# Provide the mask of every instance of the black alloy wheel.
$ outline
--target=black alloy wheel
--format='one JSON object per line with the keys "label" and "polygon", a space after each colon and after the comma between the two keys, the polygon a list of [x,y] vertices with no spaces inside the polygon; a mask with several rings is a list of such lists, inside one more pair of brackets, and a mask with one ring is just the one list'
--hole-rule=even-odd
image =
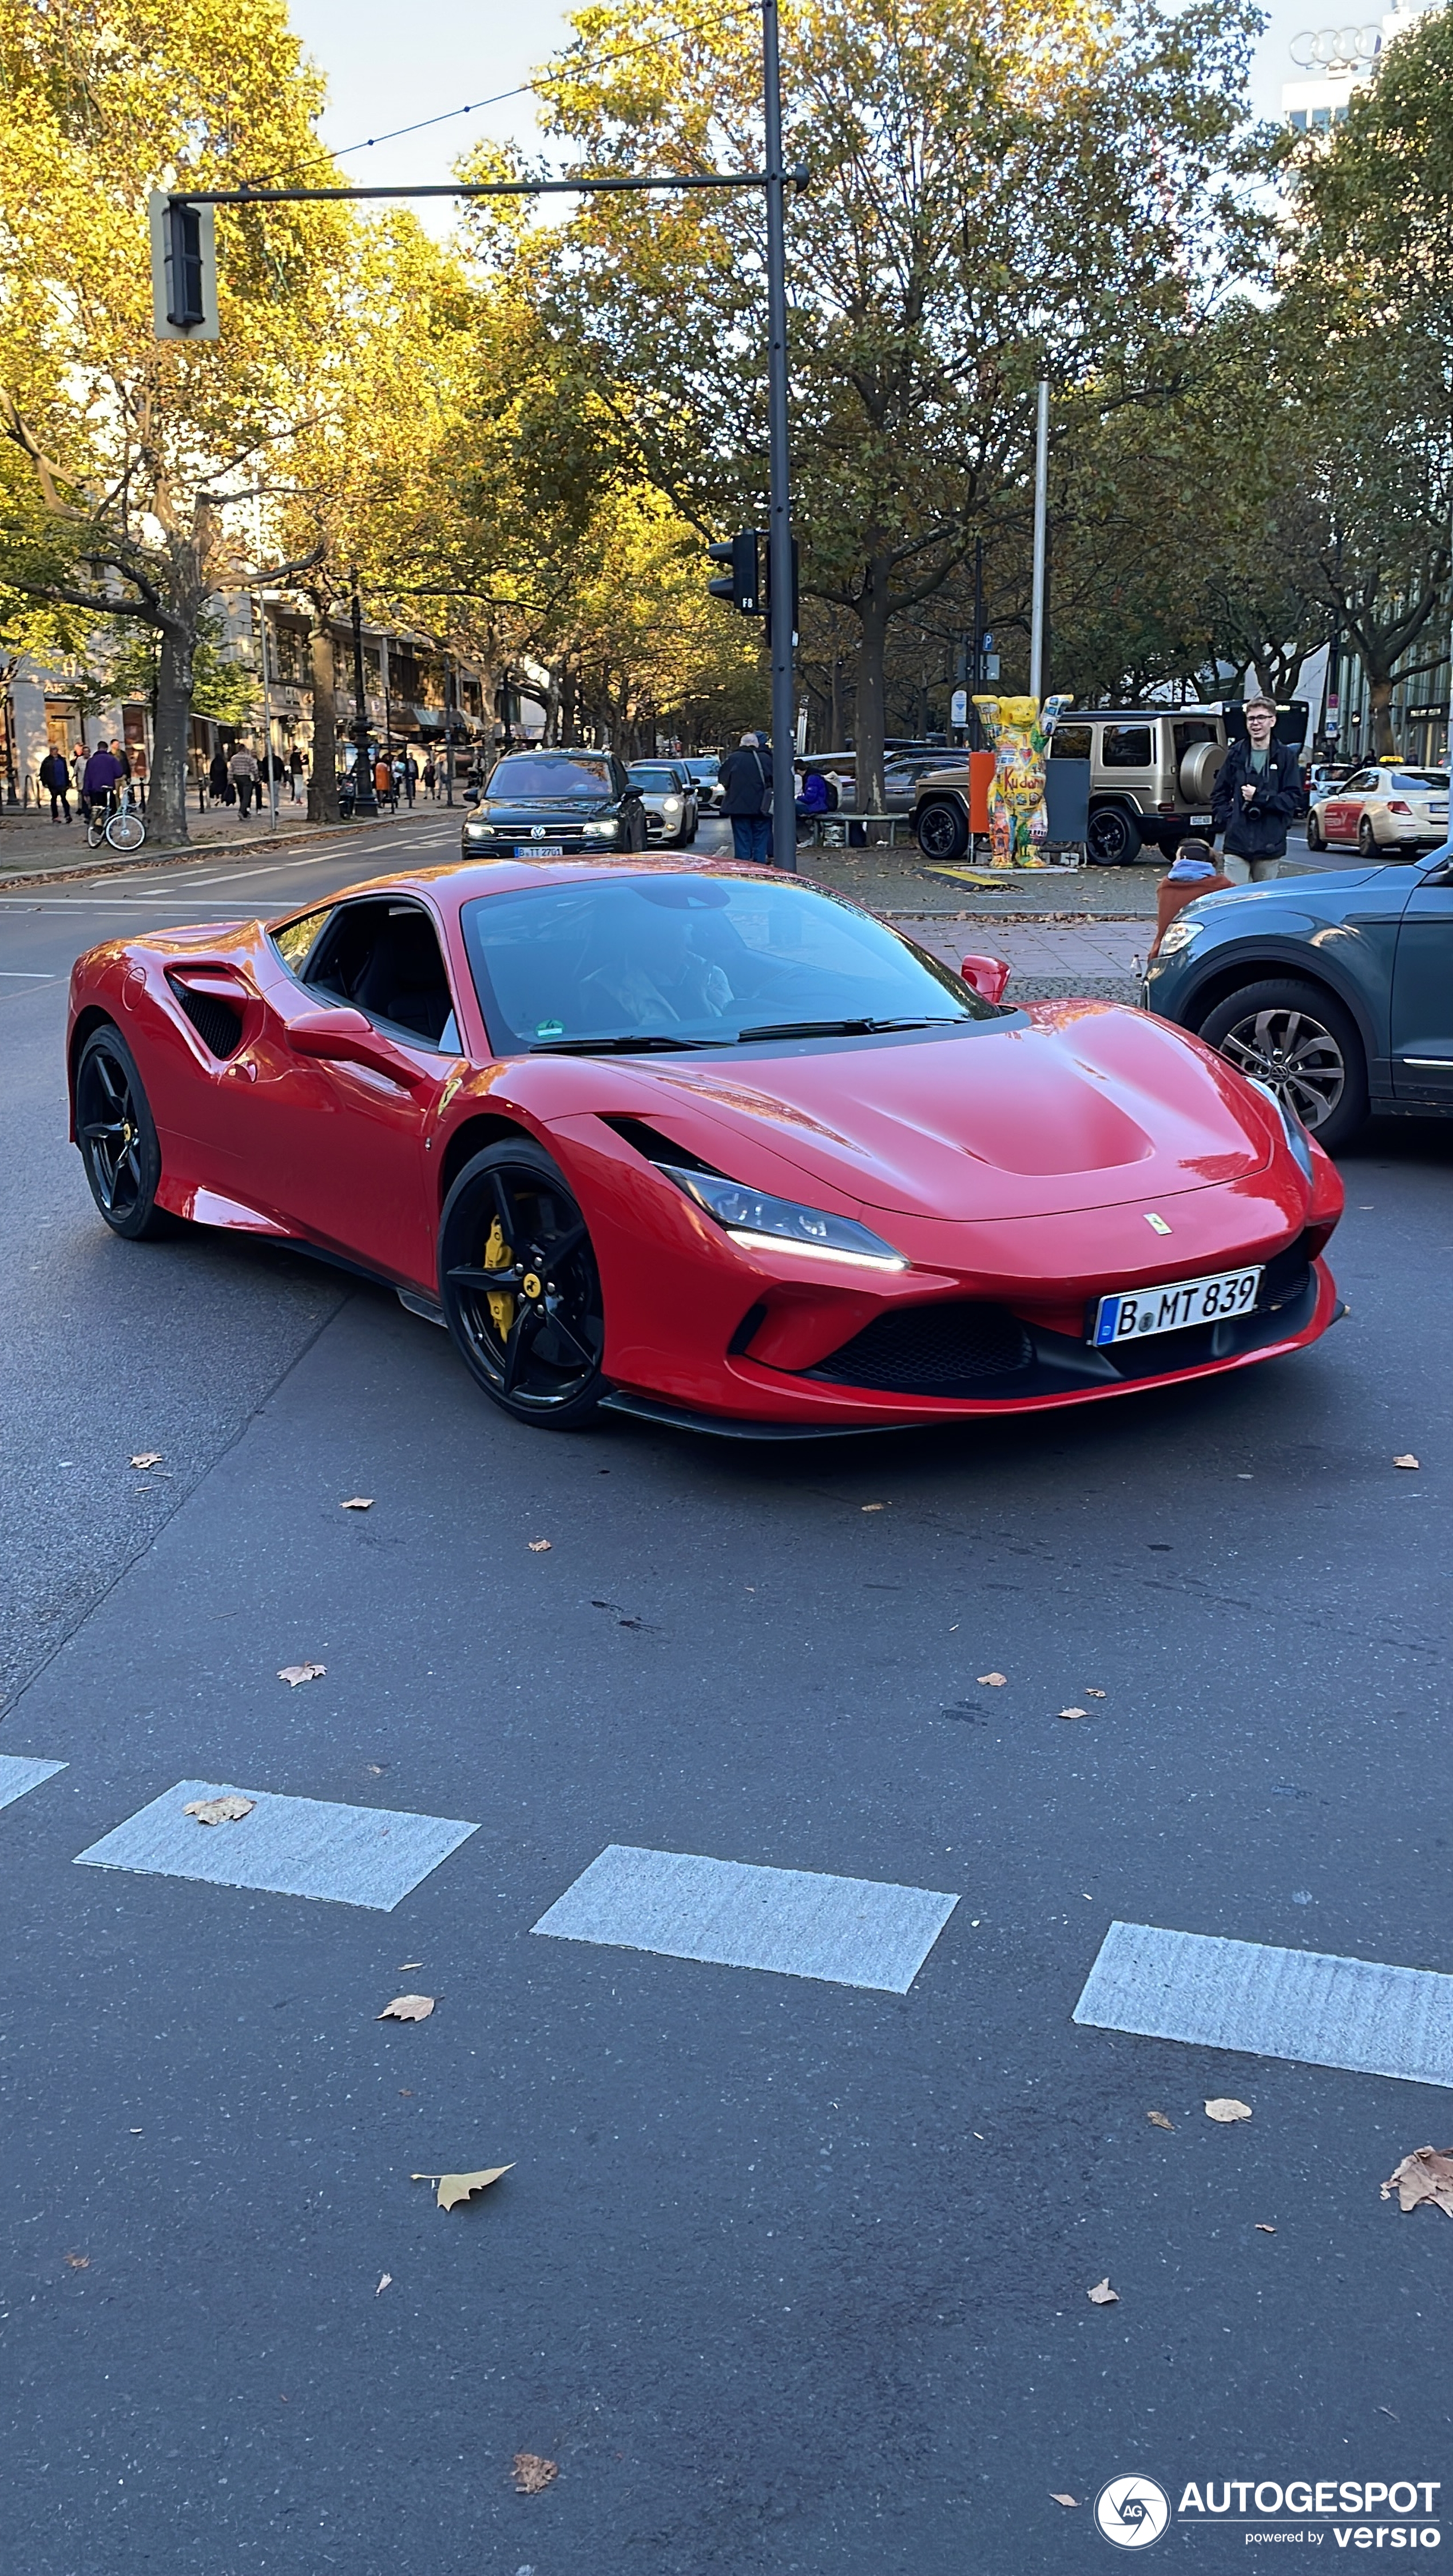
{"label": "black alloy wheel", "polygon": [[968,824],[960,806],[952,799],[938,799],[925,804],[915,816],[915,834],[923,856],[939,863],[953,863],[963,858],[969,847]]}
{"label": "black alloy wheel", "polygon": [[1131,865],[1137,859],[1142,845],[1142,836],[1134,819],[1125,808],[1118,806],[1103,806],[1090,813],[1087,830],[1088,849],[1093,863],[1104,866]]}
{"label": "black alloy wheel", "polygon": [[163,1165],[155,1126],[135,1062],[118,1029],[109,1024],[94,1029],[80,1053],[75,1080],[76,1131],[88,1183],[102,1218],[115,1233],[129,1240],[155,1239],[176,1231],[176,1221],[155,1204]]}
{"label": "black alloy wheel", "polygon": [[468,1162],[450,1189],[441,1220],[439,1243],[440,1296],[448,1328],[466,1365],[484,1392],[518,1421],[573,1430],[593,1415],[605,1390],[603,1301],[598,1271],[584,1218],[561,1172],[542,1148],[523,1136],[488,1148]]}
{"label": "black alloy wheel", "polygon": [[1240,1071],[1272,1087],[1324,1149],[1333,1152],[1345,1144],[1366,1119],[1369,1106],[1365,1052],[1352,1016],[1339,1001],[1312,985],[1293,981],[1268,981],[1246,987],[1224,1000],[1203,1022],[1198,1034]]}

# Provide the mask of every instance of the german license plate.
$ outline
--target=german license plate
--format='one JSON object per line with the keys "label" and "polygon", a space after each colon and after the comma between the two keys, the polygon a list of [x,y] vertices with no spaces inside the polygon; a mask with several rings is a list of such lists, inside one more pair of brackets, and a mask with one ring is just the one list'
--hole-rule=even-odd
{"label": "german license plate", "polygon": [[515,845],[514,855],[518,858],[535,858],[564,856],[563,845],[544,842],[528,842]]}
{"label": "german license plate", "polygon": [[1210,1277],[1106,1296],[1100,1299],[1090,1340],[1096,1346],[1113,1344],[1140,1336],[1178,1331],[1198,1324],[1247,1315],[1254,1307],[1262,1275],[1261,1266]]}
{"label": "german license plate", "polygon": [[1188,818],[1191,824],[1195,826],[1209,827],[1214,819],[1209,812],[1192,814]]}

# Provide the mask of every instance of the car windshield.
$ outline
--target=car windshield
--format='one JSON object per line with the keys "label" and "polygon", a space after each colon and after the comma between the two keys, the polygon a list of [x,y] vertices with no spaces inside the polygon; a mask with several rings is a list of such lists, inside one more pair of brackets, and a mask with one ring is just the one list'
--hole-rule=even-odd
{"label": "car windshield", "polygon": [[1397,773],[1390,782],[1395,790],[1418,792],[1435,791],[1447,793],[1449,783],[1449,772],[1429,769],[1425,770],[1410,770]]}
{"label": "car windshield", "polygon": [[690,759],[683,764],[691,776],[700,779],[713,778],[720,774],[720,762],[715,756]]}
{"label": "car windshield", "polygon": [[679,783],[672,771],[664,766],[632,765],[628,773],[632,783],[649,792],[677,792]]}
{"label": "car windshield", "polygon": [[465,903],[462,919],[471,969],[492,1042],[503,1053],[549,1047],[729,1045],[765,1029],[777,1034],[856,1033],[869,1025],[981,1020],[998,1014],[953,972],[871,917],[815,889],[750,879],[709,878],[686,873],[503,892]]}
{"label": "car windshield", "polygon": [[492,800],[542,799],[561,800],[597,799],[612,794],[610,765],[605,759],[548,757],[520,755],[503,758],[492,773],[487,792]]}

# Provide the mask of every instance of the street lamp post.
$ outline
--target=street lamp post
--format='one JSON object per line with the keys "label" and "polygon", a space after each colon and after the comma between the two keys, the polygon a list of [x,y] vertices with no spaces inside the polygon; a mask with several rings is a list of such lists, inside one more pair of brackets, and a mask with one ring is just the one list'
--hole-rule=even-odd
{"label": "street lamp post", "polygon": [[369,738],[365,696],[361,606],[356,566],[351,573],[351,611],[354,673],[355,715],[353,730],[356,751],[354,777],[354,815],[377,815],[378,807],[368,750]]}
{"label": "street lamp post", "polygon": [[1037,702],[1043,694],[1047,536],[1047,485],[1049,417],[1049,385],[1046,379],[1038,383],[1033,521],[1033,551],[1029,693]]}
{"label": "street lamp post", "polygon": [[778,13],[777,0],[762,0],[768,315],[768,394],[770,462],[769,535],[773,846],[777,867],[796,871],[796,823],[793,743],[795,719],[793,570],[790,515],[787,320],[785,272],[785,178],[783,163]]}

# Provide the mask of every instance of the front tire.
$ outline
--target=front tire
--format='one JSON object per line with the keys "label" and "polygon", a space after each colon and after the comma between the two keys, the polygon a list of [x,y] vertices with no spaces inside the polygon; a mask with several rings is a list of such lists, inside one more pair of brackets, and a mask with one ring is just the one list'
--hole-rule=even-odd
{"label": "front tire", "polygon": [[1364,816],[1359,824],[1357,840],[1359,855],[1365,859],[1377,856],[1378,847],[1374,829],[1370,818]]}
{"label": "front tire", "polygon": [[599,1275],[585,1220],[559,1168],[542,1148],[525,1136],[488,1147],[465,1166],[450,1189],[440,1221],[438,1268],[441,1305],[456,1348],[481,1390],[516,1421],[562,1430],[577,1429],[594,1415],[603,1392],[604,1315]]}
{"label": "front tire", "polygon": [[954,863],[963,858],[969,847],[968,825],[961,808],[952,800],[942,799],[925,804],[915,818],[915,834],[921,853],[932,861],[942,864]]}
{"label": "front tire", "polygon": [[1324,1149],[1334,1153],[1348,1141],[1367,1118],[1369,1106],[1365,1049],[1352,1016],[1339,1001],[1310,984],[1290,980],[1255,983],[1228,997],[1209,1014],[1197,1033],[1239,1070],[1273,1087]]}
{"label": "front tire", "polygon": [[158,1239],[176,1231],[176,1221],[155,1204],[162,1173],[162,1160],[156,1128],[134,1058],[116,1026],[107,1024],[94,1030],[81,1051],[75,1077],[76,1132],[89,1187],[101,1216],[114,1233],[128,1240]]}
{"label": "front tire", "polygon": [[1091,813],[1086,837],[1092,862],[1104,866],[1121,866],[1134,864],[1142,845],[1142,837],[1136,821],[1124,807],[1106,805]]}

